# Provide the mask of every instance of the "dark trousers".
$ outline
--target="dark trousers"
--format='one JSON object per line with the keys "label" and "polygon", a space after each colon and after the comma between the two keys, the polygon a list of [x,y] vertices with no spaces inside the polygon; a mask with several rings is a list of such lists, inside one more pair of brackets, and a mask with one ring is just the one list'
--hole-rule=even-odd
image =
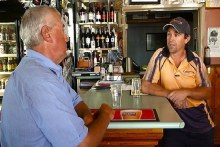
{"label": "dark trousers", "polygon": [[211,129],[211,130],[207,132],[202,134],[200,133],[193,133],[185,132],[179,129],[165,129],[163,138],[161,142],[161,146],[164,147],[214,147],[214,129]]}

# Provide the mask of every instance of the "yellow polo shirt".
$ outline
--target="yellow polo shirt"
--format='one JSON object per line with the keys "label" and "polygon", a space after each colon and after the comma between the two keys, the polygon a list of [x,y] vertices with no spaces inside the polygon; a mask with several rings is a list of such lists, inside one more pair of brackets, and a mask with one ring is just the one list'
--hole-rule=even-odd
{"label": "yellow polo shirt", "polygon": [[[169,52],[167,48],[160,48],[156,50],[151,59],[145,74],[143,78],[144,79],[152,83],[156,83],[160,85],[164,88],[170,90],[185,88],[194,88],[203,86],[204,87],[211,87],[211,84],[208,78],[206,68],[200,57],[195,53],[187,49],[186,50],[187,57],[182,61],[178,68],[176,67],[173,60],[169,55]],[[196,100],[189,97],[187,98],[189,106],[185,109],[176,109],[176,110],[180,116],[184,121],[186,125],[185,130],[192,132],[204,132],[210,130],[214,125],[206,101],[202,100]]]}

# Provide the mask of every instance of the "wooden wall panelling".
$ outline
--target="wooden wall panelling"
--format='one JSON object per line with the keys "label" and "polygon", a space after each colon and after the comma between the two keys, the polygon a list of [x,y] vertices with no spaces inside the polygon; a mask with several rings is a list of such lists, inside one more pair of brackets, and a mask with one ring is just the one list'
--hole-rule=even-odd
{"label": "wooden wall panelling", "polygon": [[213,99],[214,103],[214,119],[216,126],[215,139],[215,143],[219,145],[220,145],[220,114],[219,116],[220,112],[220,67],[216,67],[215,70],[215,84],[214,89],[215,87],[214,101]]}
{"label": "wooden wall panelling", "polygon": [[208,67],[209,71],[209,77],[212,85],[212,89],[211,96],[208,100],[209,105],[212,111],[213,117],[214,117],[214,121],[216,126],[215,127],[215,144],[219,147],[220,145],[220,114],[219,116],[220,110],[220,78],[220,67],[212,66],[213,67]]}
{"label": "wooden wall panelling", "polygon": [[158,145],[158,141],[162,138],[163,134],[163,129],[108,129],[101,143],[100,147],[111,146],[116,146],[125,147],[130,146],[134,147],[136,146],[153,147],[157,145]]}

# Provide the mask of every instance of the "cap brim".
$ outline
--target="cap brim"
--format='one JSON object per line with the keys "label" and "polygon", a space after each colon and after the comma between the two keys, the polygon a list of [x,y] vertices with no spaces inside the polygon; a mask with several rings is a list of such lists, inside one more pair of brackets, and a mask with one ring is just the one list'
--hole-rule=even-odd
{"label": "cap brim", "polygon": [[171,26],[179,33],[178,29],[172,24],[166,24],[165,26],[164,24],[163,30],[166,31],[167,31],[170,26]]}

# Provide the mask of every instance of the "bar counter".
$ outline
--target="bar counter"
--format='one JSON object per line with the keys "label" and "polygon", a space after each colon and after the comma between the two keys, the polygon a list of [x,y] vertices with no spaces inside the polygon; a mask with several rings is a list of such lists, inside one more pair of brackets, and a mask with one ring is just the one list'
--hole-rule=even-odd
{"label": "bar counter", "polygon": [[[173,128],[180,129],[184,127],[184,123],[173,108],[169,102],[166,98],[162,97],[147,95],[141,95],[140,98],[136,98],[130,95],[130,91],[123,91],[122,97],[121,108],[119,109],[155,109],[157,113],[159,120],[157,121],[112,121],[109,125],[103,140],[100,146],[157,146],[158,142],[162,137],[163,133],[163,129],[168,128]],[[111,93],[109,89],[103,90],[95,90],[91,89],[86,93],[80,95],[84,101],[89,107],[91,109],[98,109],[102,103],[106,103],[112,106]]]}

